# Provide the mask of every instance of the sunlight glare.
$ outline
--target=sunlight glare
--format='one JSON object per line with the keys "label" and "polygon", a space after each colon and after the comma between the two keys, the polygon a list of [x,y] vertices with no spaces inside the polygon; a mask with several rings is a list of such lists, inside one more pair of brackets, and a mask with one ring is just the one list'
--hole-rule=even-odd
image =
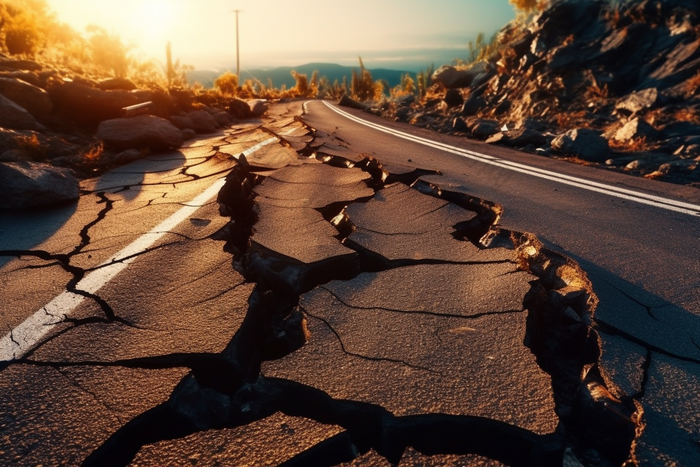
{"label": "sunlight glare", "polygon": [[167,36],[169,31],[172,31],[174,23],[176,19],[176,11],[174,3],[164,0],[148,0],[140,2],[138,8],[131,19],[134,28],[138,31],[144,43],[136,44],[145,50],[149,50],[156,48],[159,50],[163,48],[168,40]]}

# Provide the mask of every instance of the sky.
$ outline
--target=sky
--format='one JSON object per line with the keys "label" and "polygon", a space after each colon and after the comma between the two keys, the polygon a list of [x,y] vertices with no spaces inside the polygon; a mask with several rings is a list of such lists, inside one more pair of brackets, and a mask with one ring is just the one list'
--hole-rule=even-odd
{"label": "sky", "polygon": [[467,55],[467,43],[482,31],[488,39],[516,15],[508,0],[255,0],[46,0],[58,19],[84,34],[87,25],[94,24],[119,35],[124,43],[133,47],[132,52],[138,58],[155,58],[164,62],[166,42],[171,41],[173,58],[199,69],[221,69],[236,68],[236,15],[233,10],[239,9],[239,41],[241,69],[293,66],[314,62],[325,62],[356,66],[360,55],[367,67],[402,69],[425,67],[434,62],[437,66]]}

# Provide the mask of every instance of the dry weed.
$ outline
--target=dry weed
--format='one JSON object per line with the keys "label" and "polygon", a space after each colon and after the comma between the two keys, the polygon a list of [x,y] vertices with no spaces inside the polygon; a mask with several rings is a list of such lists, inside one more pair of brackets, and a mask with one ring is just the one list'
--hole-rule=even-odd
{"label": "dry weed", "polygon": [[104,146],[101,141],[97,143],[90,146],[87,150],[83,156],[86,160],[90,161],[94,161],[98,159],[102,155],[104,151]]}
{"label": "dry weed", "polygon": [[686,97],[690,97],[698,93],[698,91],[700,88],[700,69],[696,74],[685,82],[686,92]]}
{"label": "dry weed", "polygon": [[14,137],[19,149],[23,151],[33,159],[38,160],[42,159],[46,151],[46,147],[43,147],[36,134],[32,134],[31,136],[22,135]]}
{"label": "dry weed", "polygon": [[652,145],[648,142],[645,136],[633,138],[628,141],[620,141],[613,138],[609,139],[609,144],[610,148],[615,150],[627,152],[639,152],[646,151],[652,148]]}
{"label": "dry weed", "polygon": [[588,113],[584,110],[574,112],[561,112],[556,115],[555,118],[557,125],[561,128],[572,128],[576,127],[581,128],[590,128],[590,118],[588,118]]}

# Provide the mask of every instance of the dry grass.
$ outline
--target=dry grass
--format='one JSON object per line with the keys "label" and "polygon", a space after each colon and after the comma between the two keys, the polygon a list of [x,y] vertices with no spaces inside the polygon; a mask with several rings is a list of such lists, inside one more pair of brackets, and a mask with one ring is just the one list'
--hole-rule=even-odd
{"label": "dry grass", "polygon": [[692,77],[685,82],[686,92],[686,97],[690,97],[696,95],[700,89],[700,70]]}
{"label": "dry grass", "polygon": [[673,114],[673,119],[677,121],[689,122],[696,123],[700,124],[700,116],[695,109],[689,108],[684,108],[676,110]]}
{"label": "dry grass", "polygon": [[15,140],[19,149],[25,152],[31,159],[36,160],[41,160],[45,154],[46,148],[43,147],[36,134],[32,134],[31,136],[20,135],[15,137]]}
{"label": "dry grass", "polygon": [[595,82],[586,89],[586,93],[589,98],[600,99],[604,99],[608,98],[609,92],[607,83],[602,86],[603,87],[599,86],[597,82]]}
{"label": "dry grass", "polygon": [[610,148],[615,150],[627,152],[639,152],[646,151],[652,149],[653,145],[649,143],[645,137],[637,137],[627,141],[619,141],[612,138],[609,140],[609,144]]}
{"label": "dry grass", "polygon": [[104,146],[101,141],[97,143],[90,146],[87,150],[83,156],[86,160],[90,161],[94,161],[98,159],[102,155],[104,151]]}
{"label": "dry grass", "polygon": [[588,115],[588,112],[584,110],[574,112],[560,112],[555,116],[555,120],[558,127],[567,129],[574,128],[590,128],[590,119]]}

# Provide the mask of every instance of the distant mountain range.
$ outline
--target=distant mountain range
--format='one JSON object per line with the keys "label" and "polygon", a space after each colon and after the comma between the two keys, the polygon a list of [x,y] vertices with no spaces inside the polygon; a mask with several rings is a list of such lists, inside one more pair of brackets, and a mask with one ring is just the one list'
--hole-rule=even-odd
{"label": "distant mountain range", "polygon": [[[274,87],[279,88],[284,84],[288,88],[295,86],[295,81],[291,74],[292,70],[305,75],[310,79],[313,72],[317,70],[319,78],[326,76],[331,84],[336,80],[341,84],[343,77],[347,77],[348,84],[350,84],[353,69],[359,72],[359,66],[353,67],[329,63],[311,63],[295,67],[281,67],[265,69],[242,70],[240,82],[250,79],[256,79],[267,86],[270,78]],[[224,73],[227,70],[195,70],[188,73],[188,79],[191,84],[198,82],[206,88],[212,88],[214,79]],[[410,72],[401,70],[383,69],[368,69],[375,80],[384,79],[393,87],[401,83],[402,76]],[[415,78],[415,72],[410,75]]]}

